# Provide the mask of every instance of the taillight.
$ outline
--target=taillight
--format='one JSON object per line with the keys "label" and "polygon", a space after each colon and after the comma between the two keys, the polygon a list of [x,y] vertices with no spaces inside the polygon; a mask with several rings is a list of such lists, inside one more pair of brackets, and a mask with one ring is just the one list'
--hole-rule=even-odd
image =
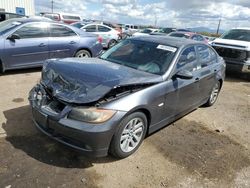
{"label": "taillight", "polygon": [[99,37],[97,39],[99,43],[102,43],[103,40],[101,36],[97,36]]}

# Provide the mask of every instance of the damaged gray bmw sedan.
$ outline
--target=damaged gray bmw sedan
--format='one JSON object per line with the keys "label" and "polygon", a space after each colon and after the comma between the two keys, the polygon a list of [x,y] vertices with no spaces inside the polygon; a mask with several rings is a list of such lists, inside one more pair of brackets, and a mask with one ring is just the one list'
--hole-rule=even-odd
{"label": "damaged gray bmw sedan", "polygon": [[60,142],[83,152],[87,155],[98,157],[105,156],[109,153],[119,158],[124,158],[135,152],[141,144],[146,135],[150,134],[192,111],[202,105],[210,106],[215,103],[223,83],[225,75],[225,64],[223,59],[219,57],[214,49],[203,43],[192,40],[161,36],[142,36],[144,37],[131,38],[123,41],[107,51],[98,58],[80,59],[76,58],[56,59],[47,60],[43,67],[41,81],[30,91],[29,98],[32,109],[33,119],[38,129],[47,135]]}

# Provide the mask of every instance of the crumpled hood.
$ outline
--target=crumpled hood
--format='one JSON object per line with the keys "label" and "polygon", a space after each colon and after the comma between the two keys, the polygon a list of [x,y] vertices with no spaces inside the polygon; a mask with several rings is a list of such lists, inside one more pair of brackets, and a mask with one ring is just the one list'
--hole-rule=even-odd
{"label": "crumpled hood", "polygon": [[163,81],[162,76],[152,74],[137,70],[124,66],[116,64],[97,58],[68,58],[62,59],[48,60],[43,68],[41,84],[46,87],[49,92],[55,97],[66,102],[79,104],[83,104],[95,102],[104,97],[108,92],[117,87],[125,86],[130,85],[140,85],[150,83],[157,83]]}

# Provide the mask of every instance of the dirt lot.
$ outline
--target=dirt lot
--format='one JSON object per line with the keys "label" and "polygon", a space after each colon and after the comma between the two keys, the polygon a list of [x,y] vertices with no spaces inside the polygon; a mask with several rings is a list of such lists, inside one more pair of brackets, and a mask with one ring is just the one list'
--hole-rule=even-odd
{"label": "dirt lot", "polygon": [[185,187],[240,187],[250,188],[250,78],[239,78],[239,75],[230,76],[226,81],[217,103],[212,108],[200,108],[176,122],[148,137],[138,151],[127,159],[119,160],[109,157],[98,159],[92,159],[86,158],[79,153],[53,141],[36,130],[31,120],[31,113],[27,99],[28,92],[39,79],[40,69],[21,71],[12,71],[0,77],[0,138],[0,187],[71,187],[121,187]]}

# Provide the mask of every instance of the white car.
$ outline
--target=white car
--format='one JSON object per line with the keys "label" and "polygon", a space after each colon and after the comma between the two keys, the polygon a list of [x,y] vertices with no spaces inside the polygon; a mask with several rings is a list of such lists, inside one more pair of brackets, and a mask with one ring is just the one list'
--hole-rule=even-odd
{"label": "white car", "polygon": [[216,38],[215,40],[210,43],[213,47],[221,57],[223,57],[228,67],[244,72],[249,72],[250,74],[250,28],[236,28],[230,30],[223,34],[220,38]]}
{"label": "white car", "polygon": [[156,29],[146,28],[148,29],[144,29],[139,32],[134,33],[133,36],[141,36],[150,35],[150,34],[155,32],[158,30]]}
{"label": "white car", "polygon": [[101,36],[102,40],[102,44],[104,48],[109,48],[115,45],[118,41],[120,37],[120,32],[115,29],[112,28],[108,26],[101,24],[93,23],[85,25],[80,29],[84,30],[86,32],[90,32],[98,35]]}

